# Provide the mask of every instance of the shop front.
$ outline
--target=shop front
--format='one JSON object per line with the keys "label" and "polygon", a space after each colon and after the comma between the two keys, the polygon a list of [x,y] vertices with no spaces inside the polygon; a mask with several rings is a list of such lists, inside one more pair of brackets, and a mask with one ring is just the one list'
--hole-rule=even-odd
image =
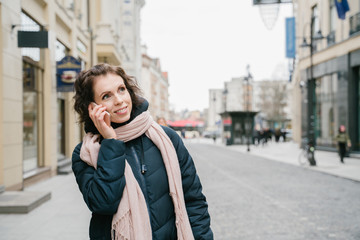
{"label": "shop front", "polygon": [[[359,85],[360,77],[360,50],[341,56],[314,66],[314,70],[315,86],[311,92],[314,97],[314,101],[312,105],[315,114],[314,129],[316,143],[316,147],[323,150],[336,151],[337,142],[334,139],[337,134],[340,124],[345,126],[353,144],[351,151],[356,152],[360,150],[360,83]],[[302,91],[302,138],[306,139],[308,123],[308,119],[306,115],[308,106],[307,101],[308,100],[307,91]],[[307,69],[302,76],[310,76],[305,73],[311,71]],[[306,83],[303,87],[309,87]],[[304,77],[303,81],[308,82]]]}
{"label": "shop front", "polygon": [[[23,177],[24,179],[38,172],[39,168],[43,167],[43,163],[42,152],[40,146],[43,139],[41,126],[42,116],[42,90],[43,70],[42,63],[43,59],[40,48],[35,48],[26,47],[21,48],[22,62],[23,101]],[[39,31],[43,28],[31,18],[23,12],[21,14],[21,19],[22,23],[21,28],[22,31]]]}

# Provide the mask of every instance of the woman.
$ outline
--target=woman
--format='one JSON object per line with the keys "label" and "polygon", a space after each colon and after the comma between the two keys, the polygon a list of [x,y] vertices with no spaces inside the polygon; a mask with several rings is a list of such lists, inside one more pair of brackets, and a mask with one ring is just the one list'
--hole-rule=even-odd
{"label": "woman", "polygon": [[344,163],[344,158],[346,155],[346,150],[347,146],[349,149],[351,146],[351,142],[349,137],[346,132],[346,129],[344,125],[340,125],[339,130],[339,132],[337,136],[336,135],[336,140],[338,144],[338,150],[340,158],[341,163]]}
{"label": "woman", "polygon": [[157,123],[160,125],[168,127],[166,126],[168,126],[166,121],[164,117],[157,117]]}
{"label": "woman", "polygon": [[92,218],[90,224],[90,239],[213,239],[206,199],[202,192],[202,187],[192,159],[180,138],[174,131],[166,127],[161,127],[153,121],[149,114],[147,101],[139,96],[140,90],[137,86],[135,81],[127,75],[122,68],[103,64],[99,64],[86,71],[81,72],[78,76],[75,83],[74,109],[80,116],[80,122],[85,124],[86,137],[75,149],[72,158],[72,167],[80,190],[87,205],[92,213]]}

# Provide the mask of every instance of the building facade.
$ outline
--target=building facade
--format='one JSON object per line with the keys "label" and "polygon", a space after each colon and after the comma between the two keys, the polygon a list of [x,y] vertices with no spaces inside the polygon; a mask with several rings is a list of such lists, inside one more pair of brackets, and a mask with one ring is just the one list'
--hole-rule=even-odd
{"label": "building facade", "polygon": [[230,142],[236,144],[244,144],[250,136],[250,132],[253,127],[253,119],[255,115],[254,109],[255,105],[253,97],[253,79],[248,77],[240,77],[236,78],[232,78],[231,81],[225,82],[223,89],[209,89],[209,106],[207,118],[207,130],[210,131],[220,132],[224,141],[228,141],[230,138]]}
{"label": "building facade", "polygon": [[161,117],[166,118],[164,119],[169,120],[170,115],[169,108],[169,95],[168,91],[169,87],[168,73],[162,71],[161,67],[160,60],[156,58],[152,58],[146,54],[146,46],[143,46],[142,62],[141,77],[140,86],[143,92],[144,96],[149,102],[149,110],[154,120]]}
{"label": "building facade", "polygon": [[[207,120],[207,131],[222,131],[224,136],[224,131],[236,131],[231,134],[236,136],[238,132],[247,132],[243,129],[247,118],[251,117],[247,113],[254,117],[252,125],[254,130],[282,128],[291,128],[291,117],[292,87],[287,80],[271,80],[253,81],[252,79],[248,82],[246,77],[234,78],[228,82],[224,82],[224,89],[209,89],[209,106]],[[226,112],[236,116],[240,122],[240,125],[233,124]],[[244,139],[239,142],[245,142]]]}
{"label": "building facade", "polygon": [[220,114],[224,111],[223,89],[209,89],[209,107],[207,113],[206,130],[209,131],[220,131],[221,125],[221,118]]}
{"label": "building facade", "polygon": [[346,12],[344,19],[340,18],[334,0],[305,0],[303,1],[293,1],[296,20],[297,51],[297,57],[293,81],[294,97],[293,116],[294,139],[300,143],[304,139],[312,139],[317,147],[322,149],[335,150],[336,146],[334,139],[340,125],[345,125],[353,143],[352,151],[360,151],[360,107],[359,103],[360,91],[359,85],[360,77],[360,2],[356,0],[347,0],[350,10]]}
{"label": "building facade", "polygon": [[[67,56],[71,56],[79,62],[82,69],[88,68],[96,63],[105,62],[115,65],[121,65],[135,77],[140,78],[140,61],[141,57],[139,36],[140,10],[145,1],[131,0],[106,0],[102,1],[70,0],[29,0],[25,1],[15,0],[1,0],[0,5],[0,23],[1,27],[0,44],[0,114],[0,190],[18,190],[41,179],[57,174],[58,168],[65,163],[69,163],[73,149],[81,141],[83,134],[82,127],[77,124],[77,118],[73,109],[73,91],[59,91],[57,62]],[[30,40],[21,38],[19,30],[36,32],[45,31],[48,38],[47,47],[19,47],[18,40]]]}

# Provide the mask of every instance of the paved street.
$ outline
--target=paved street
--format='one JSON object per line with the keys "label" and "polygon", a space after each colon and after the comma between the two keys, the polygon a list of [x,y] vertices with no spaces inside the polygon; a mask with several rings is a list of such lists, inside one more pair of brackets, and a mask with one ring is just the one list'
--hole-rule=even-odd
{"label": "paved street", "polygon": [[[195,161],[209,205],[209,209],[212,219],[212,227],[216,239],[221,240],[253,239],[272,240],[338,239],[351,240],[360,239],[360,203],[360,182],[338,177],[295,165],[270,160],[259,156],[248,154],[232,147],[231,148],[209,142],[186,142],[187,146]],[[87,239],[90,214],[83,201],[72,174],[64,176],[57,176],[26,189],[26,191],[52,191],[52,197],[49,201],[27,214],[0,214],[0,239],[13,240],[35,240],[55,239],[78,240]]]}
{"label": "paved street", "polygon": [[360,206],[359,202],[360,196],[360,183],[353,181],[321,173],[297,166],[282,163],[223,148],[216,145],[208,145],[192,143],[187,146],[192,154],[199,172],[209,204],[209,209],[212,219],[212,227],[215,234],[215,239],[274,239],[278,240],[301,239],[341,239],[345,240],[360,239]]}

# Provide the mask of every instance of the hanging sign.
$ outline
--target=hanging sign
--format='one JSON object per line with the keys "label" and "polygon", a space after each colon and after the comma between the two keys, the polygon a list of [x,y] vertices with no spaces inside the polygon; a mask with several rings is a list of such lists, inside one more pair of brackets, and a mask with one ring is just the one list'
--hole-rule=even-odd
{"label": "hanging sign", "polygon": [[270,4],[277,4],[288,3],[292,3],[292,0],[253,0],[253,5],[257,5]]}
{"label": "hanging sign", "polygon": [[57,75],[56,73],[57,81],[57,91],[60,92],[72,92],[73,90],[73,85],[77,76],[78,72],[79,74],[81,70],[81,62],[71,56],[65,56],[62,60],[58,61],[57,62]]}
{"label": "hanging sign", "polygon": [[295,25],[295,18],[293,17],[288,17],[290,18],[286,18],[286,57],[289,58],[295,58],[296,50],[295,45],[296,47]]}
{"label": "hanging sign", "polygon": [[18,47],[21,48],[25,47],[30,48],[48,48],[48,32],[46,31],[18,31]]}

